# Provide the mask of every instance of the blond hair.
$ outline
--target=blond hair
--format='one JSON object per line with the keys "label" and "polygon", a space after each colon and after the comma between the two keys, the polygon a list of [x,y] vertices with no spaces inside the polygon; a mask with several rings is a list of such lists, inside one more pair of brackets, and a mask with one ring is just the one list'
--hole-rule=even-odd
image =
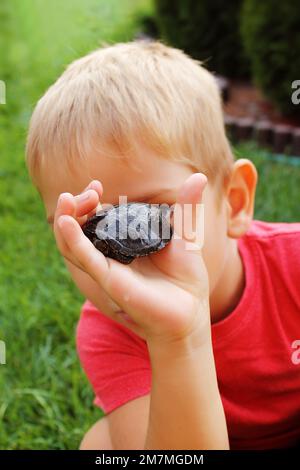
{"label": "blond hair", "polygon": [[84,160],[99,153],[129,159],[137,149],[137,142],[141,141],[150,149],[154,150],[160,157],[185,162],[196,170],[204,172],[212,182],[219,178],[223,179],[229,176],[233,161],[232,153],[225,134],[220,94],[214,77],[197,61],[192,59],[180,50],[169,47],[157,41],[134,41],[100,48],[71,63],[57,81],[52,85],[38,102],[31,119],[26,150],[27,163],[32,179],[36,178],[44,163],[61,164],[64,158],[69,165],[78,165],[80,159]]}

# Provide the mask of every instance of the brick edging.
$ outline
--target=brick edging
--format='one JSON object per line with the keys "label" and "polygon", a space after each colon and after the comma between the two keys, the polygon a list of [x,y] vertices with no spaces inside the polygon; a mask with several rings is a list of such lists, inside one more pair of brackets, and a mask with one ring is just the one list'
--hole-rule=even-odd
{"label": "brick edging", "polygon": [[285,154],[295,156],[300,156],[300,127],[296,127],[288,125],[275,124],[267,120],[256,121],[251,118],[238,118],[225,114],[224,121],[227,134],[230,140],[235,143],[236,142],[251,140],[255,141],[261,146],[268,149],[274,153],[279,154]]}

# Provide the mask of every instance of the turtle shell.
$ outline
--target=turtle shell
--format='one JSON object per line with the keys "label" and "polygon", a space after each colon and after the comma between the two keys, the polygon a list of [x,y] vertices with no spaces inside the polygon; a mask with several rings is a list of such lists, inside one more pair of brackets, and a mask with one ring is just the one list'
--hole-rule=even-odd
{"label": "turtle shell", "polygon": [[127,204],[115,205],[107,209],[102,210],[88,220],[82,227],[84,234],[89,238],[96,248],[100,250],[104,255],[117,260],[124,264],[128,264],[138,257],[145,256],[158,251],[165,247],[172,237],[172,227],[170,223],[171,208],[165,204],[150,204],[135,202]]}

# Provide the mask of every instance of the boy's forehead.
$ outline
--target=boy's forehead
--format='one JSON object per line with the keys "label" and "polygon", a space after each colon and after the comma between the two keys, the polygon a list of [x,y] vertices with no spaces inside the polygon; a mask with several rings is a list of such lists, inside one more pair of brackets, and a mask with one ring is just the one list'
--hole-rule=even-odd
{"label": "boy's forehead", "polygon": [[104,201],[110,203],[114,203],[116,198],[121,194],[127,195],[129,199],[136,198],[141,198],[145,195],[152,195],[167,191],[176,189],[191,173],[191,169],[183,164],[173,161],[156,157],[152,154],[145,153],[139,156],[131,163],[118,159],[114,161],[107,158],[102,166],[96,164],[92,170],[93,178],[98,179],[102,182],[104,191],[103,196]]}
{"label": "boy's forehead", "polygon": [[79,194],[94,179],[101,181],[103,188],[103,195],[101,199],[101,203],[117,204],[119,201],[119,196],[127,196],[128,201],[141,201],[156,198],[160,199],[156,202],[168,202],[168,198],[176,198],[177,191],[186,179],[193,171],[190,167],[185,164],[170,160],[159,158],[154,155],[145,153],[135,160],[133,166],[120,158],[112,158],[110,157],[95,159],[88,165],[74,171],[52,171],[44,172],[40,188],[39,189],[43,199],[46,208],[47,216],[53,217],[59,195],[63,192],[68,192],[74,195]]}

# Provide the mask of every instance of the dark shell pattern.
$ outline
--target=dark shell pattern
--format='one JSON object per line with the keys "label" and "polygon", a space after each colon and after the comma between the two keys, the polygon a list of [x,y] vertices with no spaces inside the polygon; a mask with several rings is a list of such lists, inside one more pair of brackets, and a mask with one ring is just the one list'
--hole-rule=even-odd
{"label": "dark shell pattern", "polygon": [[164,248],[170,242],[172,235],[172,227],[170,223],[170,217],[172,210],[167,204],[150,204],[135,202],[111,206],[109,209],[103,209],[88,220],[82,227],[84,233],[94,245],[99,250],[106,256],[114,259],[124,264],[129,264],[136,258],[154,253]]}

